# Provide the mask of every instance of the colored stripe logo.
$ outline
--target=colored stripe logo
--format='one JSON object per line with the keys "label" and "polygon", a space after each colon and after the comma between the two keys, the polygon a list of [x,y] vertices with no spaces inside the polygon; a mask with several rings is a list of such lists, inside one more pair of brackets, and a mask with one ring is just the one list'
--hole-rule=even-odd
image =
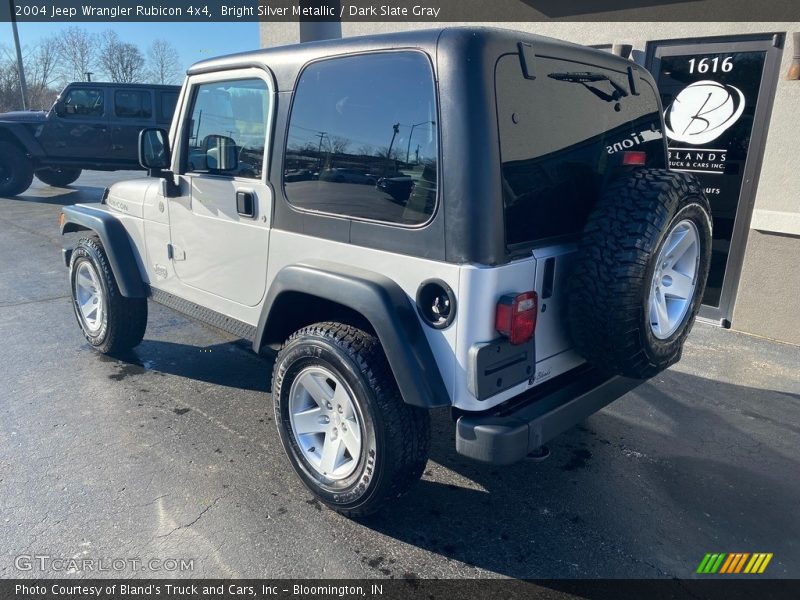
{"label": "colored stripe logo", "polygon": [[767,566],[773,557],[773,553],[707,553],[704,557],[697,569],[696,573],[701,574],[763,574]]}

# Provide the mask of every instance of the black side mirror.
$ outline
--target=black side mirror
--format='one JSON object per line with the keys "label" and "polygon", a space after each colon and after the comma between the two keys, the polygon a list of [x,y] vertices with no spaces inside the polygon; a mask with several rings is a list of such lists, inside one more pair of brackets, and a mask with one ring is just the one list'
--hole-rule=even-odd
{"label": "black side mirror", "polygon": [[60,117],[64,116],[66,113],[66,109],[65,105],[63,101],[59,99],[55,103],[53,108],[56,115]]}
{"label": "black side mirror", "polygon": [[208,170],[213,171],[235,171],[238,167],[238,149],[234,140],[227,136],[213,134],[205,137],[203,141],[203,150]]}
{"label": "black side mirror", "polygon": [[169,143],[168,133],[163,129],[157,128],[146,128],[139,133],[139,161],[142,167],[148,170],[149,176],[162,178],[162,192],[165,197],[169,198],[178,196],[180,192],[179,186],[175,183],[173,173],[168,170],[171,164],[171,151]]}
{"label": "black side mirror", "polygon": [[148,128],[142,130],[139,135],[139,161],[142,167],[148,170],[151,176],[161,176],[162,171],[169,169],[171,162],[171,153],[168,135],[164,129],[156,128]]}

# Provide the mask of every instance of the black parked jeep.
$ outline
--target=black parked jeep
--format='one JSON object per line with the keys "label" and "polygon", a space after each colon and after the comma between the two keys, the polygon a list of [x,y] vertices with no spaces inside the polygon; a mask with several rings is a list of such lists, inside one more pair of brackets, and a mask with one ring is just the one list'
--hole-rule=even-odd
{"label": "black parked jeep", "polygon": [[179,86],[98,83],[72,83],[65,88],[49,111],[23,111],[0,114],[0,196],[12,196],[24,192],[30,185],[34,174],[44,183],[55,186],[69,185],[78,178],[82,169],[109,170],[138,169],[138,135],[143,128],[170,123],[180,90]]}

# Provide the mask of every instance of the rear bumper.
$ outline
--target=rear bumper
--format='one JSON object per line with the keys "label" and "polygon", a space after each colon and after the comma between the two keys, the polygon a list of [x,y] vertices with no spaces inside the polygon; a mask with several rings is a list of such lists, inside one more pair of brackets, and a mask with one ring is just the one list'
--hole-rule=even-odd
{"label": "rear bumper", "polygon": [[456,449],[460,454],[482,462],[501,465],[517,462],[529,453],[636,387],[644,381],[620,377],[607,377],[588,367],[582,367],[537,387],[490,412],[464,415],[457,419],[456,432]]}

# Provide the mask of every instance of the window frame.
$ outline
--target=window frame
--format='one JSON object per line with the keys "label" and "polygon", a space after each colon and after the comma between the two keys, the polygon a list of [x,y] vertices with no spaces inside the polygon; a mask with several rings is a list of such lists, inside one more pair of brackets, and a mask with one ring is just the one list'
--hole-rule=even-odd
{"label": "window frame", "polygon": [[[196,177],[208,177],[234,181],[266,184],[268,180],[271,155],[271,143],[277,105],[275,95],[276,85],[271,71],[265,66],[247,66],[190,76],[185,87],[180,91],[176,108],[177,119],[173,117],[170,132],[170,138],[179,140],[173,147],[173,171],[178,175]],[[253,178],[217,173],[188,172],[188,162],[189,126],[197,92],[202,85],[253,79],[258,79],[265,82],[269,105],[266,111],[264,149],[261,177]]]}
{"label": "window frame", "polygon": [[[132,121],[136,120],[145,121],[153,121],[155,116],[155,109],[153,95],[153,91],[146,89],[135,89],[117,88],[113,90],[112,98],[113,102],[113,115],[115,119],[121,119],[125,121]],[[134,93],[147,96],[150,102],[150,116],[124,116],[117,113],[117,93]]]}
{"label": "window frame", "polygon": [[[433,60],[428,53],[418,48],[391,48],[347,53],[317,58],[306,62],[299,71],[293,86],[291,102],[286,117],[286,127],[281,151],[280,182],[280,188],[284,199],[289,208],[297,213],[372,224],[410,230],[422,229],[430,225],[435,219],[440,209],[442,194],[442,141],[441,114],[439,85]],[[433,209],[425,221],[412,224],[353,216],[348,214],[323,211],[300,207],[293,203],[286,192],[285,167],[289,135],[296,96],[300,81],[308,68],[321,63],[362,56],[386,55],[399,53],[420,55],[426,60],[429,70],[434,98],[437,144],[437,166],[436,193]]]}

